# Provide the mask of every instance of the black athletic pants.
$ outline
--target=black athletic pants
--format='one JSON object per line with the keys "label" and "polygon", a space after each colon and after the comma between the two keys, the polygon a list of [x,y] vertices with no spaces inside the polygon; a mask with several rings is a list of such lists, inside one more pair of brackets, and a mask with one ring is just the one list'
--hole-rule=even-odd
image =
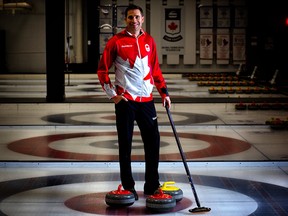
{"label": "black athletic pants", "polygon": [[158,171],[159,159],[160,137],[158,126],[157,116],[154,101],[146,102],[141,102],[127,101],[122,100],[117,104],[115,105],[116,121],[118,136],[119,153],[120,171],[121,182],[124,189],[129,189],[134,187],[135,183],[132,173],[131,162],[131,153],[133,134],[134,126],[134,122],[136,121],[141,133],[142,140],[144,144],[145,162],[145,177],[144,192],[148,193],[152,193],[159,188],[159,176]]}

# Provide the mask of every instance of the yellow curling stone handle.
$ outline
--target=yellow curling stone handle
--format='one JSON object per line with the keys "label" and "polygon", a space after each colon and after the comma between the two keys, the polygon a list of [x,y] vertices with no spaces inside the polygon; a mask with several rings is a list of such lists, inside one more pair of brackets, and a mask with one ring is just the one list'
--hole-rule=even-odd
{"label": "yellow curling stone handle", "polygon": [[179,188],[175,186],[171,186],[176,183],[174,181],[170,181],[168,182],[164,182],[164,183],[160,188],[164,191],[175,191],[179,190]]}

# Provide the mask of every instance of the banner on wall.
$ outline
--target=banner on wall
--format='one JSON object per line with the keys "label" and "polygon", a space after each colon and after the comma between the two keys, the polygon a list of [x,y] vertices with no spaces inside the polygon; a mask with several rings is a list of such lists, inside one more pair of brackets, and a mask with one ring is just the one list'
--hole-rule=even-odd
{"label": "banner on wall", "polygon": [[246,27],[247,23],[247,11],[245,7],[236,7],[235,10],[235,27],[237,28],[241,28]]}
{"label": "banner on wall", "polygon": [[182,21],[182,17],[184,17],[183,12],[183,7],[176,6],[174,7],[164,7],[164,20],[162,19],[163,32],[162,41],[162,54],[184,54],[184,41],[183,37],[184,33],[184,26],[183,28],[184,23]]}
{"label": "banner on wall", "polygon": [[222,60],[228,60],[229,58],[229,52],[230,40],[229,35],[217,35],[217,59]]}
{"label": "banner on wall", "polygon": [[213,59],[213,35],[211,34],[201,34],[200,37],[200,59]]}
{"label": "banner on wall", "polygon": [[99,54],[103,54],[104,49],[108,41],[113,35],[112,33],[101,33],[99,36]]}
{"label": "banner on wall", "polygon": [[200,7],[200,27],[203,28],[209,28],[213,27],[213,7],[211,6],[202,6],[204,7]]}
{"label": "banner on wall", "polygon": [[230,27],[230,8],[228,7],[218,7],[217,12],[217,27],[220,28],[226,28]]}
{"label": "banner on wall", "polygon": [[238,63],[240,62],[245,63],[246,57],[246,42],[245,35],[243,34],[233,34],[233,61]]}
{"label": "banner on wall", "polygon": [[124,28],[126,27],[125,16],[125,11],[127,7],[128,6],[117,6],[117,27],[120,28]]}

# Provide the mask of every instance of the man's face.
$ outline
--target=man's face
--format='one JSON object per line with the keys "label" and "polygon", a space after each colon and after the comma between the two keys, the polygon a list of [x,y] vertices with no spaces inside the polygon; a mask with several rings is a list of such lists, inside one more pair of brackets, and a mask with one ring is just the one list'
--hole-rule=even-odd
{"label": "man's face", "polygon": [[136,9],[134,10],[129,10],[125,19],[126,25],[127,25],[127,29],[130,33],[134,34],[138,34],[141,28],[144,21],[144,16],[142,16],[140,10]]}

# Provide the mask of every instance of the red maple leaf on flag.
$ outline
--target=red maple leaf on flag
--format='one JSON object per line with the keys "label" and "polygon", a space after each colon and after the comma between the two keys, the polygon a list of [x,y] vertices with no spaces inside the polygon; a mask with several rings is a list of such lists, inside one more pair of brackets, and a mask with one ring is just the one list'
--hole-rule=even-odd
{"label": "red maple leaf on flag", "polygon": [[170,22],[172,23],[168,25],[168,28],[172,31],[177,29],[178,25],[177,26],[174,22]]}

